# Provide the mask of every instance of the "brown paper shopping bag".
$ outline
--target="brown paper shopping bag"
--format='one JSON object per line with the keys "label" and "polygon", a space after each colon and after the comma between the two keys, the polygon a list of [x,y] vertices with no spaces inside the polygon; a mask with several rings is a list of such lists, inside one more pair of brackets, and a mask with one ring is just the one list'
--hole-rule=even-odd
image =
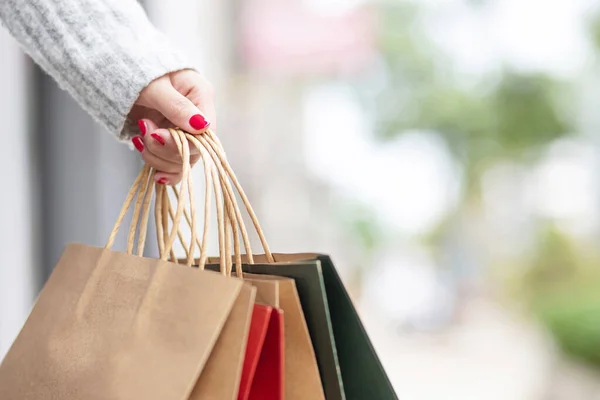
{"label": "brown paper shopping bag", "polygon": [[213,273],[198,271],[157,260],[152,260],[83,245],[75,244],[67,247],[41,294],[27,322],[0,367],[0,399],[29,400],[64,399],[76,400],[137,399],[186,399],[218,336],[241,289],[243,283]]}
{"label": "brown paper shopping bag", "polygon": [[[255,290],[240,280],[167,262],[165,256],[160,260],[140,257],[146,232],[140,227],[137,256],[133,255],[133,234],[128,241],[128,254],[110,250],[110,245],[126,210],[139,189],[134,215],[139,215],[142,192],[153,185],[153,176],[146,167],[132,188],[106,248],[98,248],[77,244],[67,246],[54,271],[42,291],[26,323],[0,366],[0,400],[43,400],[52,399],[85,400],[154,400],[187,399],[207,365],[217,357],[215,344],[226,326],[234,326],[239,329],[231,335],[244,337]],[[175,227],[163,245],[164,255],[168,254],[175,237]],[[142,228],[148,220],[148,195],[143,202]],[[189,170],[189,151],[184,153],[184,177]],[[184,207],[179,203],[174,225],[178,224]],[[182,184],[182,196],[187,192],[186,178]],[[207,393],[202,398],[222,398]],[[227,368],[235,370],[236,366],[230,363]]]}
{"label": "brown paper shopping bag", "polygon": [[210,358],[200,376],[190,396],[190,400],[222,400],[237,399],[246,346],[246,338],[249,330],[255,294],[255,289],[245,283],[228,319],[214,348]]}

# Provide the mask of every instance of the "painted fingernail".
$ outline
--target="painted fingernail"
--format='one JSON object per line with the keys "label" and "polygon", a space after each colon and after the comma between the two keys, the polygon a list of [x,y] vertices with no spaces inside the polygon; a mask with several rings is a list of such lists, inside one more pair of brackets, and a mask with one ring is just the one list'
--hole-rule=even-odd
{"label": "painted fingernail", "polygon": [[153,138],[162,145],[164,146],[166,142],[165,139],[158,134],[156,133],[152,133],[151,136]]}
{"label": "painted fingernail", "polygon": [[189,122],[192,127],[197,130],[199,130],[204,129],[210,125],[210,121],[209,123],[203,116],[199,114],[195,114],[190,118]]}
{"label": "painted fingernail", "polygon": [[158,184],[162,184],[163,185],[167,184],[168,181],[167,178],[163,177],[164,178],[160,178],[157,182]]}
{"label": "painted fingernail", "polygon": [[147,130],[145,122],[142,120],[138,120],[137,123],[140,131],[143,137],[145,135]]}
{"label": "painted fingernail", "polygon": [[135,136],[134,138],[133,136],[132,142],[135,147],[139,152],[143,152],[144,150],[144,145],[141,137],[139,136]]}

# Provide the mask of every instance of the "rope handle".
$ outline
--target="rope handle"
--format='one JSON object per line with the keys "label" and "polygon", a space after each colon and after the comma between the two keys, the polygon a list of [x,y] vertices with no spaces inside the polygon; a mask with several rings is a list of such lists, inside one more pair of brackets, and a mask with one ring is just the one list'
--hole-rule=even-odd
{"label": "rope handle", "polygon": [[[222,178],[227,182],[227,187],[230,187],[227,178],[231,180],[240,196],[248,214],[254,226],[256,232],[259,238],[265,254],[269,263],[273,263],[275,262],[267,242],[266,238],[251,204],[233,170],[227,160],[222,144],[214,133],[210,129],[206,137],[206,141],[216,154],[223,168],[218,171],[225,170],[226,174],[222,174]],[[237,217],[241,226],[243,222],[236,203],[234,202]],[[235,201],[235,197],[232,192],[232,197]],[[216,161],[215,159],[215,164],[220,164]],[[199,139],[203,139],[203,137],[199,137]]]}
{"label": "rope handle", "polygon": [[[217,168],[211,172],[218,175],[213,177],[215,188],[215,193],[219,192],[215,182],[219,181],[222,194],[225,213],[221,212],[220,203],[217,199],[217,218],[220,226],[225,225],[224,241],[221,228],[219,230],[221,265],[223,271],[223,256],[227,267],[227,274],[231,274],[231,235],[233,235],[233,247],[236,263],[236,272],[238,276],[242,276],[241,259],[239,240],[239,234],[241,234],[249,263],[254,263],[251,246],[249,242],[248,235],[231,183],[232,181],[236,188],[253,223],[266,255],[268,262],[274,262],[263,232],[248,199],[227,160],[222,146],[217,137],[210,130],[204,135],[196,136],[185,134],[188,139],[201,153],[203,160],[209,155]],[[181,197],[177,190],[173,187],[176,198]],[[200,262],[201,269],[205,264],[205,259]],[[208,206],[205,200],[205,210]]]}
{"label": "rope handle", "polygon": [[[210,213],[211,189],[214,189],[215,198],[217,206],[218,233],[221,270],[226,275],[230,275],[230,267],[227,258],[229,244],[226,238],[226,230],[224,220],[224,205],[229,210],[230,205],[227,200],[223,200],[222,193],[212,159],[204,147],[200,147],[199,150],[204,164],[206,191],[205,198],[204,217],[204,227],[200,258],[199,261],[199,267],[203,269],[208,258],[206,249],[207,243],[208,225]],[[164,196],[160,207],[169,209],[169,216],[173,217],[170,201],[168,196]],[[168,218],[161,221],[157,219],[157,224],[163,224],[158,229],[159,235],[164,235],[164,226],[168,225]],[[184,249],[188,247],[181,233],[180,226],[177,226],[177,235]],[[175,187],[172,187],[176,200],[180,201],[181,195]],[[190,222],[190,218],[185,217],[192,231],[192,235],[195,235],[196,228]],[[189,264],[193,257],[193,252],[191,251],[185,254]],[[159,249],[161,256],[164,251],[159,244]],[[190,175],[190,186],[192,181]],[[188,141],[191,138],[187,136]]]}
{"label": "rope handle", "polygon": [[[160,260],[167,260],[169,254],[174,258],[172,248],[179,231],[179,227],[185,206],[183,199],[189,194],[190,200],[191,217],[190,226],[195,227],[195,212],[193,194],[190,188],[191,179],[190,174],[190,151],[189,144],[183,132],[172,130],[172,134],[182,157],[182,181],[179,191],[179,199],[175,213],[172,217],[173,221],[173,229],[168,232],[168,212],[170,207],[161,207],[166,193],[164,185],[157,185],[156,190],[157,198],[155,210],[155,217],[162,213],[162,220],[157,225],[157,237],[161,254]],[[150,207],[154,185],[154,177],[155,171],[146,165],[136,179],[130,189],[104,248],[111,249],[124,218],[135,199],[133,215],[127,241],[127,254],[133,254],[136,232],[139,228],[136,255],[142,257],[146,238]],[[195,228],[192,232],[192,241],[190,246],[193,255],[193,247],[196,243]],[[194,261],[188,257],[190,264]],[[163,224],[166,219],[167,225]]]}
{"label": "rope handle", "polygon": [[[223,193],[223,183],[219,187],[217,183],[219,180],[214,169],[210,172],[213,176],[212,180],[214,188],[217,206],[217,218],[219,230],[219,249],[221,270],[225,275],[230,276],[232,268],[231,253],[231,238],[233,229],[234,245],[234,253],[236,256],[236,272],[238,276],[242,276],[242,267],[240,246],[237,225],[230,221],[237,221],[233,210],[233,206],[226,196],[221,197]],[[206,252],[202,252],[203,257],[199,260],[199,268],[204,269],[206,262]],[[173,187],[173,192],[177,198],[177,189]],[[186,246],[186,242],[181,242],[182,246]],[[181,239],[182,235],[177,235]],[[209,207],[204,207],[208,210]]]}

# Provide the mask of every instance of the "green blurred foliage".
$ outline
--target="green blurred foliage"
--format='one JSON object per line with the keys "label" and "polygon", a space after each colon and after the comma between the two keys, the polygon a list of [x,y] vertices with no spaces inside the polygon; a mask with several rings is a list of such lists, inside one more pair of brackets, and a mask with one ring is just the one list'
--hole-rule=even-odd
{"label": "green blurred foliage", "polygon": [[500,160],[511,159],[526,162],[535,160],[545,145],[573,131],[569,118],[561,113],[556,101],[558,97],[568,95],[568,85],[541,73],[523,73],[506,68],[494,76],[474,77],[467,87],[456,79],[452,61],[428,41],[419,24],[419,6],[400,2],[382,4],[380,23],[380,48],[385,78],[385,83],[373,99],[375,104],[372,108],[379,136],[385,139],[393,138],[409,130],[424,130],[436,132],[444,139],[452,153],[464,165],[467,181],[478,180],[485,169]]}
{"label": "green blurred foliage", "polygon": [[566,354],[577,360],[581,361],[600,369],[600,280],[596,279],[594,281],[570,287],[559,293],[547,294],[537,298],[534,307],[535,313],[549,330],[558,344]]}
{"label": "green blurred foliage", "polygon": [[377,250],[379,246],[384,240],[385,234],[383,229],[378,222],[374,212],[366,206],[362,204],[345,201],[339,201],[340,205],[336,212],[345,232],[350,236],[368,257],[372,256]]}
{"label": "green blurred foliage", "polygon": [[523,282],[528,290],[532,291],[535,296],[544,293],[551,293],[575,282],[584,273],[584,263],[580,256],[580,249],[577,248],[577,244],[567,235],[562,232],[552,223],[543,223],[536,236],[535,251],[532,257],[523,276]]}
{"label": "green blurred foliage", "polygon": [[523,278],[523,284],[532,310],[538,319],[543,322],[564,352],[573,358],[587,363],[600,369],[600,276],[596,267],[600,262],[598,255],[586,258],[582,255],[591,253],[580,248],[573,240],[549,223],[538,236],[537,250]]}
{"label": "green blurred foliage", "polygon": [[588,18],[588,22],[587,26],[589,39],[594,46],[596,51],[600,50],[600,12],[592,13]]}
{"label": "green blurred foliage", "polygon": [[353,249],[348,249],[349,253],[353,254],[353,259],[354,263],[348,284],[352,287],[354,296],[360,296],[361,283],[364,282],[366,276],[374,263],[374,258],[380,248],[385,242],[387,234],[372,209],[363,204],[346,199],[342,199],[336,202],[337,206],[335,210],[337,220],[340,224],[343,231],[351,240]]}

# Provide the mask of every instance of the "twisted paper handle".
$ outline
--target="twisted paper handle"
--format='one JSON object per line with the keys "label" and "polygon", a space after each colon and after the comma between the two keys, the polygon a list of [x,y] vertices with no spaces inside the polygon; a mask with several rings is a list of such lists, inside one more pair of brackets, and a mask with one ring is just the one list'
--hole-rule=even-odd
{"label": "twisted paper handle", "polygon": [[[238,276],[242,276],[241,263],[241,254],[239,242],[239,234],[241,234],[249,264],[254,262],[247,231],[231,185],[232,181],[237,190],[253,223],[262,245],[268,261],[274,262],[273,258],[261,227],[249,201],[227,160],[221,144],[212,132],[208,131],[207,133],[199,136],[194,136],[190,134],[185,134],[188,139],[200,152],[203,159],[210,156],[217,170],[212,170],[215,193],[222,192],[223,198],[224,214],[218,196],[217,200],[217,216],[219,227],[224,226],[224,236],[223,229],[219,228],[219,243],[222,271],[224,261],[227,267],[227,274],[231,273],[231,236],[233,232],[234,251],[236,263],[236,272]],[[180,197],[177,189],[173,188],[176,197]],[[200,261],[200,266],[204,267],[204,262]],[[205,201],[205,210],[209,207]],[[220,184],[220,188],[216,185],[217,180]],[[204,251],[202,255],[206,259]]]}
{"label": "twisted paper handle", "polygon": [[[157,224],[157,235],[161,252],[161,259],[165,261],[172,252],[172,247],[179,232],[178,228],[185,208],[184,198],[189,194],[190,198],[191,220],[190,225],[195,228],[195,214],[193,192],[190,188],[190,157],[189,144],[184,133],[180,131],[173,131],[172,134],[178,146],[183,161],[182,180],[179,192],[179,199],[176,211],[172,216],[173,222],[173,229],[168,233],[168,208],[161,206],[166,195],[164,186],[157,187],[157,199],[155,216],[162,214],[161,224]],[[110,234],[105,248],[110,249],[113,245],[117,234],[126,213],[135,198],[134,212],[127,242],[127,254],[133,254],[136,231],[139,227],[137,255],[142,256],[146,238],[150,206],[154,184],[154,171],[146,165],[134,182],[127,196],[120,213]],[[196,242],[195,229],[192,232],[192,241],[190,245],[191,253]],[[159,228],[164,230],[166,226],[167,231],[158,232]]]}
{"label": "twisted paper handle", "polygon": [[[186,253],[187,264],[192,265],[194,261],[194,249],[196,242],[200,250],[199,266],[203,269],[207,259],[207,254],[206,250],[211,198],[211,187],[214,186],[214,193],[216,198],[219,227],[219,243],[221,258],[221,270],[223,274],[227,274],[227,259],[224,254],[225,250],[225,228],[223,222],[223,215],[221,195],[217,180],[217,176],[214,172],[214,164],[208,154],[201,148],[201,158],[204,164],[206,189],[204,213],[204,225],[202,241],[198,238],[197,233],[193,195],[193,185],[190,173],[187,177],[190,196],[191,211],[190,215],[184,207],[183,212],[185,218],[191,229],[192,235],[189,246],[183,237],[179,224],[173,223],[172,233],[178,237]],[[174,220],[173,214],[166,186],[160,185],[156,188],[157,196],[155,215],[156,220],[159,251],[161,258],[169,257],[177,263],[173,250],[166,247],[165,242],[169,228],[169,217]],[[168,129],[181,153],[184,144],[189,147],[189,137],[177,129]],[[174,193],[178,204],[182,204],[182,193],[173,187]]]}

